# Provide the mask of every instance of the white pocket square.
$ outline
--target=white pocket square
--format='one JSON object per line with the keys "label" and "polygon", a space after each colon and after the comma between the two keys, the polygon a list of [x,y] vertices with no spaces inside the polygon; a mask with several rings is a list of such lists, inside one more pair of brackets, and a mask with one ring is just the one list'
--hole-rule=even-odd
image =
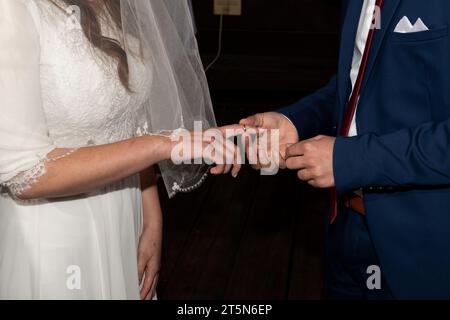
{"label": "white pocket square", "polygon": [[418,32],[429,31],[429,29],[422,20],[421,18],[418,18],[414,25],[413,26],[408,17],[404,16],[399,22],[396,27],[394,31],[396,33],[411,33]]}

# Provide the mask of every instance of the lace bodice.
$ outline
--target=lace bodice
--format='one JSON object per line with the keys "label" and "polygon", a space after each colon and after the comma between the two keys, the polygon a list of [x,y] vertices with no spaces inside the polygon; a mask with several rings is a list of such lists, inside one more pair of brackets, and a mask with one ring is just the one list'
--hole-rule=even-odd
{"label": "lace bodice", "polygon": [[[19,0],[7,4],[11,7],[10,12],[0,12],[0,16],[7,24],[10,19],[10,30],[0,30],[0,39],[5,46],[0,55],[0,71],[1,95],[7,98],[2,110],[1,129],[6,137],[11,137],[11,142],[5,140],[0,148],[5,150],[5,158],[0,160],[0,185],[6,185],[13,195],[18,195],[31,185],[45,173],[45,161],[49,161],[47,154],[55,148],[65,148],[72,149],[88,146],[112,143],[130,138],[142,132],[146,123],[140,123],[144,104],[148,99],[152,74],[150,65],[132,56],[128,57],[131,93],[121,84],[117,71],[117,62],[93,47],[85,36],[78,21],[69,8],[62,2],[55,3],[49,0]],[[110,25],[107,14],[103,13],[100,20],[103,34],[120,42],[120,33]],[[23,145],[20,150],[15,146],[18,142]]]}
{"label": "lace bodice", "polygon": [[[71,148],[110,143],[126,139],[134,136],[139,126],[138,108],[144,103],[148,93],[141,90],[150,87],[148,83],[151,79],[151,74],[147,72],[136,59],[130,59],[130,82],[134,93],[129,94],[118,78],[116,63],[91,46],[76,21],[65,12],[47,0],[34,0],[39,10],[39,23],[41,42],[41,73],[42,101],[50,137],[57,147]],[[104,34],[114,38],[118,38],[108,24],[104,24],[102,29]]]}

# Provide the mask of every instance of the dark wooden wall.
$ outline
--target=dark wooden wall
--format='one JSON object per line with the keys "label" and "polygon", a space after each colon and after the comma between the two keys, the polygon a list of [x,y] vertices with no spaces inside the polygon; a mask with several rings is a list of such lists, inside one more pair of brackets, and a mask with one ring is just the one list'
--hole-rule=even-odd
{"label": "dark wooden wall", "polygon": [[[209,178],[204,186],[190,194],[180,195],[171,201],[162,196],[165,219],[163,262],[159,292],[162,299],[315,299],[323,297],[324,239],[325,214],[328,199],[326,192],[312,189],[298,181],[294,172],[283,172],[273,177],[262,177],[250,168],[245,168],[237,180],[226,176]],[[223,50],[221,58],[207,73],[217,117],[219,124],[229,124],[256,112],[271,110],[294,102],[325,84],[336,70],[340,6],[338,0],[243,0],[243,15],[239,17],[224,17]],[[216,54],[219,17],[213,15],[213,0],[193,0],[198,29],[198,38],[205,66]]]}
{"label": "dark wooden wall", "polygon": [[[324,85],[335,72],[337,63],[339,18],[340,11],[339,0],[243,0],[243,15],[239,17],[224,16],[223,54],[220,61],[207,73],[218,109],[225,103],[228,108],[245,103],[247,112],[276,107],[280,104],[292,102]],[[205,64],[213,59],[217,49],[217,30],[220,18],[212,14],[213,0],[193,0],[199,30],[198,37]],[[242,96],[243,100],[235,99]]]}

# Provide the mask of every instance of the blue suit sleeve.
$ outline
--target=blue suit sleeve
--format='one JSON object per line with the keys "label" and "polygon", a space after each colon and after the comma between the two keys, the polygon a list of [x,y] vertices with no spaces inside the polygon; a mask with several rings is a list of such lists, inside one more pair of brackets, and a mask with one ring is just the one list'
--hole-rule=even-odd
{"label": "blue suit sleeve", "polygon": [[361,188],[374,187],[433,186],[450,184],[450,119],[440,123],[427,123],[417,127],[385,135],[368,134],[350,138],[338,137],[334,149],[334,171],[336,186],[339,193],[343,193]]}
{"label": "blue suit sleeve", "polygon": [[311,95],[290,106],[284,108],[277,111],[283,114],[291,120],[297,128],[299,135],[302,140],[308,139],[321,134],[328,135],[334,135],[334,124],[333,122],[334,108],[336,104],[337,90],[337,81],[336,76],[333,76],[327,85]]}

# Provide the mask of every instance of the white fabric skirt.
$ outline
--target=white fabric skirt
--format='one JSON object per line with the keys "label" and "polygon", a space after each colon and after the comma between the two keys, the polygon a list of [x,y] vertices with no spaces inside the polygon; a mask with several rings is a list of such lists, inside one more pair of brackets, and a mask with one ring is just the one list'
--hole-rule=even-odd
{"label": "white fabric skirt", "polygon": [[107,187],[97,192],[61,200],[20,203],[8,197],[0,196],[0,299],[139,299],[139,288],[137,266],[137,249],[139,237],[142,231],[142,203],[139,176],[137,175]]}

